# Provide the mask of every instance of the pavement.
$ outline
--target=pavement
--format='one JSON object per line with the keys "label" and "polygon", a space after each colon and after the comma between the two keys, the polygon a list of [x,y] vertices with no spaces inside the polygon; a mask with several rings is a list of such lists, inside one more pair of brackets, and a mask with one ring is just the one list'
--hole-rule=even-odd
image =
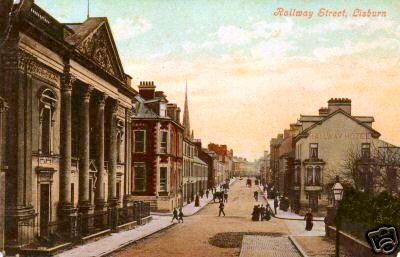
{"label": "pavement", "polygon": [[293,245],[287,237],[282,237],[260,236],[251,236],[247,235],[243,238],[241,251],[239,257],[301,257],[301,256]]}
{"label": "pavement", "polygon": [[[114,233],[108,236],[95,241],[84,244],[58,254],[57,257],[99,257],[106,256],[131,244],[137,241],[153,234],[169,228],[178,223],[176,221],[172,224],[171,219],[172,212],[167,215],[152,215],[152,220],[148,223],[142,226],[139,226],[131,230]],[[185,217],[194,215],[208,204],[212,200],[212,196],[210,194],[208,198],[204,197],[200,199],[200,207],[194,207],[194,202],[187,205],[182,208]],[[234,183],[235,179],[231,179],[230,184]]]}

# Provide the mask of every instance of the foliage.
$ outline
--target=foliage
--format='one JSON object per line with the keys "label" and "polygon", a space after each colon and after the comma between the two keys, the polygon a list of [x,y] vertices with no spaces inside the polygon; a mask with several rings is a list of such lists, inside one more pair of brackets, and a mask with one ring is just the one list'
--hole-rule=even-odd
{"label": "foliage", "polygon": [[386,191],[378,194],[374,194],[370,192],[360,192],[351,187],[346,187],[345,190],[343,199],[340,204],[340,214],[342,222],[342,229],[360,238],[365,239],[366,232],[373,230],[380,226],[387,225],[395,226],[400,230],[400,199],[391,195]]}

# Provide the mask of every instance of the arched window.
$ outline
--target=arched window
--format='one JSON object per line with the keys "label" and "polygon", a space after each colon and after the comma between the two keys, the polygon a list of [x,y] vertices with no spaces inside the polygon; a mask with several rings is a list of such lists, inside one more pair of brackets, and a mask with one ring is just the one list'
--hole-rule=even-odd
{"label": "arched window", "polygon": [[315,185],[321,185],[321,168],[320,166],[316,166],[315,169]]}
{"label": "arched window", "polygon": [[307,185],[312,185],[313,179],[313,168],[312,166],[308,166],[307,168],[307,172],[306,179]]}
{"label": "arched window", "polygon": [[54,127],[53,114],[54,114],[57,100],[56,94],[50,89],[47,88],[43,90],[39,96],[40,106],[40,140],[39,153],[45,155],[50,155],[54,152],[52,152],[53,127]]}

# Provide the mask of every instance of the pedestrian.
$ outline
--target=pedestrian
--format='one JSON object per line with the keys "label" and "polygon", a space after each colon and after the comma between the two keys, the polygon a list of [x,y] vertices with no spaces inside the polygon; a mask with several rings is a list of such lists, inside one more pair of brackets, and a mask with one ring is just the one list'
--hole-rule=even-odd
{"label": "pedestrian", "polygon": [[221,212],[225,217],[224,207],[224,203],[222,202],[220,202],[219,207],[219,216],[221,216]]}
{"label": "pedestrian", "polygon": [[199,195],[196,195],[195,202],[195,207],[199,207],[200,206],[200,202]]}
{"label": "pedestrian", "polygon": [[179,223],[178,213],[176,208],[174,208],[173,213],[173,217],[171,221],[172,224],[174,220],[175,218],[178,222]]}
{"label": "pedestrian", "polygon": [[307,213],[306,214],[304,218],[306,221],[306,225],[305,229],[308,231],[311,231],[313,227],[313,217],[311,208],[309,208]]}
{"label": "pedestrian", "polygon": [[259,221],[259,210],[257,205],[254,205],[254,206],[252,214],[252,221]]}
{"label": "pedestrian", "polygon": [[255,201],[258,201],[258,192],[256,191],[254,191],[254,195]]}
{"label": "pedestrian", "polygon": [[265,209],[264,205],[261,205],[260,216],[260,220],[263,221],[264,220],[266,208]]}
{"label": "pedestrian", "polygon": [[182,210],[182,206],[179,210],[179,217],[178,224],[180,220],[183,224],[183,219],[184,215]]}
{"label": "pedestrian", "polygon": [[265,220],[269,221],[271,219],[271,215],[269,206],[267,205],[266,205],[264,217],[264,221]]}
{"label": "pedestrian", "polygon": [[206,192],[206,197],[208,200],[209,194],[209,189],[207,189]]}
{"label": "pedestrian", "polygon": [[276,196],[274,199],[274,207],[275,215],[277,215],[277,212],[278,200]]}

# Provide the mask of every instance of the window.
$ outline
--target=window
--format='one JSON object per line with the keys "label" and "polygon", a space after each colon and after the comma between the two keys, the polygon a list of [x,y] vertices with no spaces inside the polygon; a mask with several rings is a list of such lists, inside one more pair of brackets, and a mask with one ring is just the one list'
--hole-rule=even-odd
{"label": "window", "polygon": [[322,167],[319,166],[315,167],[315,185],[319,185],[317,186],[321,185],[321,168]]}
{"label": "window", "polygon": [[167,167],[160,167],[160,191],[162,192],[166,192],[167,190]]}
{"label": "window", "polygon": [[40,146],[39,153],[46,155],[52,155],[52,146],[53,124],[53,119],[52,119],[55,109],[57,99],[55,93],[49,89],[44,89],[40,95]]}
{"label": "window", "polygon": [[145,164],[143,163],[135,163],[134,166],[135,177],[134,178],[135,192],[145,192],[146,190],[146,171]]}
{"label": "window", "polygon": [[117,162],[120,163],[122,162],[122,150],[123,136],[122,132],[118,132],[117,137]]}
{"label": "window", "polygon": [[168,133],[167,131],[161,131],[161,135],[160,152],[163,153],[167,153]]}
{"label": "window", "polygon": [[310,144],[310,159],[318,159],[318,145],[319,144],[314,143]]}
{"label": "window", "polygon": [[299,166],[297,166],[295,170],[295,175],[294,179],[295,185],[299,185],[300,183],[300,175],[301,171]]}
{"label": "window", "polygon": [[136,130],[138,131],[134,131],[134,141],[135,139],[134,146],[134,151],[137,153],[144,153],[145,151],[145,131],[143,130]]}
{"label": "window", "polygon": [[308,168],[307,166],[307,178],[306,176],[307,185],[312,185],[313,179],[313,167],[309,166]]}
{"label": "window", "polygon": [[362,158],[367,159],[371,158],[370,157],[370,144],[368,143],[363,143],[361,147],[361,152]]}
{"label": "window", "polygon": [[74,183],[71,183],[70,186],[71,190],[70,195],[71,193],[71,202],[73,206],[75,201],[74,196]]}

